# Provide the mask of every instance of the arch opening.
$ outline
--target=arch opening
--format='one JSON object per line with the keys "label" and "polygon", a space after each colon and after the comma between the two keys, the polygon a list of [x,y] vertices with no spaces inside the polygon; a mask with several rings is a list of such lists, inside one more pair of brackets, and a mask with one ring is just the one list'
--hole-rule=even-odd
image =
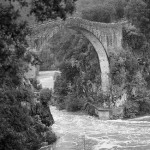
{"label": "arch opening", "polygon": [[88,39],[93,46],[98,56],[99,64],[101,72],[101,87],[103,92],[105,93],[109,93],[110,87],[110,78],[109,76],[110,72],[109,65],[108,56],[106,50],[104,46],[94,34],[84,29],[80,28],[70,27],[72,29],[76,31],[81,33],[84,37]]}
{"label": "arch opening", "polygon": [[[98,56],[99,64],[101,72],[101,90],[106,94],[108,94],[110,90],[110,80],[109,73],[110,75],[109,63],[107,54],[106,50],[104,46],[100,41],[94,34],[89,31],[79,27],[66,27],[68,28],[78,32],[82,34],[85,38],[89,40],[89,41],[93,46]],[[63,29],[61,27],[56,33],[56,29],[55,32],[55,33],[50,34],[47,39],[47,41],[51,38],[61,30]],[[45,41],[44,42],[45,44]],[[42,48],[42,45],[41,46]]]}

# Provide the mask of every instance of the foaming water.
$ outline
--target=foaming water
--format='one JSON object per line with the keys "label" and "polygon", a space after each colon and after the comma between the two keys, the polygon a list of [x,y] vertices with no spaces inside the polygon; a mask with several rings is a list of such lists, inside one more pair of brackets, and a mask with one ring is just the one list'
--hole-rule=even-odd
{"label": "foaming water", "polygon": [[[58,135],[58,139],[52,150],[150,150],[150,122],[144,121],[139,121],[138,119],[130,120],[124,121],[126,120],[113,120],[105,121],[99,120],[96,118],[86,115],[82,113],[72,113],[64,111],[60,111],[55,108],[56,107],[50,107],[51,111],[55,121],[55,123],[52,127],[54,131]],[[53,82],[54,71],[48,71],[46,72],[40,72],[40,76],[38,78],[41,83],[42,83],[43,87],[52,88],[53,88]],[[147,121],[147,118],[142,119]]]}
{"label": "foaming water", "polygon": [[149,122],[143,121],[142,122],[136,121],[132,121],[112,120],[106,121],[98,120],[98,119],[81,113],[77,114],[72,113],[64,111],[60,111],[55,108],[56,107],[51,107],[51,111],[54,117],[55,123],[53,126],[53,129],[56,133],[59,138],[54,147],[53,150],[150,150],[150,126]]}

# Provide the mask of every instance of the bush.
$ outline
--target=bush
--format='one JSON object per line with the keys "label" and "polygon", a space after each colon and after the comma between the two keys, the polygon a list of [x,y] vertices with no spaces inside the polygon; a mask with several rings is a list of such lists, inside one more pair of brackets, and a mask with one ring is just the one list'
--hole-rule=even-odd
{"label": "bush", "polygon": [[56,99],[56,107],[60,110],[66,109],[65,108],[65,97],[63,96],[58,96]]}
{"label": "bush", "polygon": [[122,119],[124,116],[124,107],[113,107],[110,112],[111,114],[110,119]]}
{"label": "bush", "polygon": [[67,111],[72,111],[73,112],[78,111],[82,109],[84,105],[82,99],[77,98],[74,94],[71,94],[67,96],[65,102],[65,106]]}
{"label": "bush", "polygon": [[61,76],[57,76],[55,81],[54,84],[54,93],[57,95],[62,96],[66,96],[68,93],[68,88],[67,81]]}
{"label": "bush", "polygon": [[89,104],[91,103],[86,102],[84,105],[84,108],[83,108],[90,116],[94,116],[97,117],[99,116],[95,113],[95,109],[94,105]]}
{"label": "bush", "polygon": [[132,101],[127,101],[124,108],[124,118],[133,118],[137,116],[139,112],[139,106],[138,102]]}
{"label": "bush", "polygon": [[150,100],[145,100],[141,102],[139,102],[139,115],[141,115],[150,114]]}
{"label": "bush", "polygon": [[51,96],[52,92],[50,89],[46,88],[45,88],[41,90],[40,93],[40,100],[42,104],[46,104],[51,100]]}
{"label": "bush", "polygon": [[32,101],[32,98],[30,91],[24,88],[12,89],[2,89],[4,90],[0,90],[0,100],[1,98],[0,105],[0,132],[0,149],[3,150],[15,150],[13,149],[22,150],[26,150],[28,149],[33,150],[39,149],[40,144],[41,140],[40,136],[35,129],[34,126],[35,121],[34,120],[30,115],[30,111],[29,109],[28,111],[26,107],[21,107],[21,101],[27,102],[28,100],[28,103]]}
{"label": "bush", "polygon": [[124,118],[132,118],[138,116],[149,114],[150,114],[150,99],[148,94],[147,96],[147,93],[141,88],[142,89],[138,90],[138,94],[135,96],[130,97],[130,100],[128,96],[128,100],[129,99],[125,104],[124,111]]}
{"label": "bush", "polygon": [[46,133],[46,137],[45,135],[46,143],[47,141],[49,145],[53,143],[57,140],[56,134],[52,131],[53,130],[49,128],[49,129]]}
{"label": "bush", "polygon": [[42,85],[40,84],[38,80],[34,79],[31,78],[30,81],[32,85],[35,89],[39,91],[40,90],[42,89]]}

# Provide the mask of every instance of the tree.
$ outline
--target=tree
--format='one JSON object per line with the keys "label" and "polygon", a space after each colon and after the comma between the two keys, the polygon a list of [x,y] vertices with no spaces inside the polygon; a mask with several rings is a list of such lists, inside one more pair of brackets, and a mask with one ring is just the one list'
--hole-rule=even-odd
{"label": "tree", "polygon": [[[109,57],[111,70],[112,86],[112,91],[113,95],[118,96],[116,95],[121,95],[123,90],[126,90],[128,97],[127,103],[125,106],[126,111],[124,117],[132,117],[138,115],[140,115],[142,111],[145,112],[149,112],[149,109],[144,110],[142,106],[147,104],[149,106],[145,99],[146,95],[148,97],[145,80],[149,84],[150,68],[149,70],[150,62],[149,60],[150,56],[150,39],[150,31],[149,27],[150,23],[150,1],[146,0],[109,0],[98,6],[92,7],[87,10],[83,10],[83,18],[93,21],[106,22],[114,22],[127,19],[128,23],[123,28],[123,46],[126,51],[124,54],[124,56],[120,54],[116,55],[110,55]],[[138,91],[135,96],[133,92],[135,88]],[[141,77],[138,77],[139,73],[141,75]],[[140,79],[139,83],[136,79]],[[140,99],[138,97],[144,97]],[[141,92],[141,96],[139,96]]]}
{"label": "tree", "polygon": [[[36,150],[40,148],[40,145],[43,140],[43,136],[41,134],[46,128],[42,125],[34,118],[31,110],[33,102],[33,93],[31,89],[27,85],[24,74],[28,69],[28,63],[31,62],[31,54],[28,50],[28,44],[26,40],[26,36],[29,35],[30,31],[28,25],[25,21],[20,20],[20,10],[14,7],[14,2],[18,2],[20,5],[20,7],[24,7],[30,4],[23,0],[7,0],[0,3],[0,123],[0,150],[15,150],[13,149],[21,150]],[[65,18],[66,13],[71,13],[72,11],[68,1],[64,1],[65,6],[59,4],[63,1],[58,1],[52,5],[50,5],[49,1],[36,1],[32,1],[31,13],[34,13],[38,21],[43,21],[47,19],[54,18],[58,16]],[[51,13],[55,15],[45,14],[45,10],[41,9],[42,4],[48,10],[52,7]],[[45,19],[41,19],[41,14],[42,16]],[[74,2],[72,0],[72,5]],[[42,129],[39,131],[38,129]]]}
{"label": "tree", "polygon": [[33,13],[36,17],[38,21],[44,21],[50,19],[56,19],[58,17],[65,19],[68,13],[71,14],[72,14],[75,9],[75,2],[78,0],[64,0],[66,1],[62,0],[42,0],[36,1],[38,0],[32,0],[31,5],[31,14]]}
{"label": "tree", "polygon": [[125,10],[126,16],[130,22],[138,28],[145,36],[149,37],[149,26],[150,22],[149,20],[150,12],[149,7],[150,9],[150,5],[149,1],[145,0],[132,0],[134,1],[129,1],[129,3],[127,5]]}
{"label": "tree", "polygon": [[[56,49],[58,58],[60,57],[62,59],[59,59],[60,63],[58,67],[61,72],[61,77],[60,77],[56,80],[54,88],[55,94],[59,95],[57,101],[61,106],[63,102],[63,108],[65,108],[70,111],[74,111],[83,108],[84,104],[87,100],[93,103],[98,103],[98,97],[97,97],[101,82],[100,75],[100,71],[98,57],[96,52],[93,47],[88,40],[83,38],[82,35],[78,34],[77,35],[73,35],[62,45],[60,49]],[[64,97],[60,99],[61,95],[62,96]],[[59,102],[62,101],[62,103]]]}
{"label": "tree", "polygon": [[106,1],[102,3],[101,1],[100,4],[89,8],[82,11],[82,18],[92,21],[103,22],[107,23],[114,22],[118,21],[124,18],[124,9],[127,4],[126,0],[106,0]]}
{"label": "tree", "polygon": [[19,24],[16,22],[18,15],[19,17],[19,12],[14,10],[13,7],[14,6],[3,7],[1,4],[0,6],[0,20],[4,20],[0,23],[1,32],[0,30],[0,41],[1,45],[0,46],[0,59],[1,63],[0,70],[0,85],[2,86],[5,84],[11,86],[17,86],[22,83],[21,82],[23,75],[25,67],[25,63],[24,65],[25,59],[25,54],[27,46],[27,42],[26,42],[25,38],[28,33],[28,29],[26,27],[26,23],[24,22]]}
{"label": "tree", "polygon": [[82,18],[85,19],[92,21],[102,22],[109,23],[113,20],[114,10],[112,7],[107,7],[104,5],[98,5],[100,6],[95,6],[86,10],[83,10],[82,13]]}
{"label": "tree", "polygon": [[146,0],[134,0],[131,2],[130,0],[128,3],[125,10],[126,17],[132,25],[132,28],[133,26],[135,30],[133,33],[133,30],[129,30],[128,34],[126,34],[126,38],[124,39],[128,39],[131,41],[127,43],[133,48],[131,49],[138,51],[142,54],[139,59],[139,64],[140,64],[142,69],[142,73],[144,77],[148,84],[149,84],[149,81],[147,80],[149,77],[149,72],[150,72],[149,68],[150,64],[149,60],[150,56],[150,35],[150,26],[149,28],[150,22],[149,18],[150,16],[150,2]]}

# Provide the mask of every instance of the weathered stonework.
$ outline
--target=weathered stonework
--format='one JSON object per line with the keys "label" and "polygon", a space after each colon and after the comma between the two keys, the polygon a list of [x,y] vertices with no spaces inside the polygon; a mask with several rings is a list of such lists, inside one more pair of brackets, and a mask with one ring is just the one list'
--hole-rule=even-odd
{"label": "weathered stonework", "polygon": [[94,22],[86,20],[79,18],[69,18],[65,21],[57,21],[51,22],[53,21],[48,21],[44,23],[35,25],[31,27],[32,31],[31,35],[28,39],[31,50],[33,49],[40,52],[42,50],[44,46],[50,38],[61,30],[65,28],[69,28],[77,31],[83,34],[91,43],[94,47],[98,55],[101,70],[102,90],[107,93],[108,93],[110,88],[110,82],[109,73],[110,73],[108,57],[109,53],[108,52],[109,49],[118,50],[116,49],[121,49],[122,35],[122,23],[104,23]]}

